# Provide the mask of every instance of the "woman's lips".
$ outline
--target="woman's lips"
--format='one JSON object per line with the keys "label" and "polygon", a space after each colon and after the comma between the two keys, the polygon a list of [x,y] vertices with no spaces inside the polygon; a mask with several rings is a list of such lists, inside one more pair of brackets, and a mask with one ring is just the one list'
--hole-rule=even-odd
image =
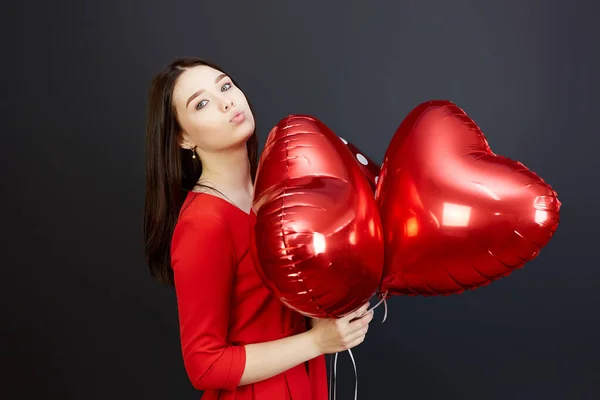
{"label": "woman's lips", "polygon": [[243,122],[246,118],[245,114],[243,111],[239,111],[234,114],[235,115],[231,118],[230,122],[235,123],[239,123]]}

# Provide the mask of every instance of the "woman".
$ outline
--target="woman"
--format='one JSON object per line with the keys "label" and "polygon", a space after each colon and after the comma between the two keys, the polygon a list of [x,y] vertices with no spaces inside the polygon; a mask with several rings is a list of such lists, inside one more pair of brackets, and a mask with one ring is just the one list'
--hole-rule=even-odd
{"label": "woman", "polygon": [[249,229],[253,214],[251,208],[254,178],[257,167],[257,139],[253,112],[245,96],[233,79],[216,66],[196,58],[177,59],[154,78],[151,88],[147,132],[147,173],[145,215],[145,245],[151,275],[161,283],[175,286],[178,307],[182,353],[187,373],[194,387],[204,391],[203,399],[259,399],[327,400],[327,385],[324,355],[352,348],[363,341],[372,317],[371,312],[365,314],[368,304],[350,315],[340,319],[311,320],[308,328],[305,317],[284,306],[262,283],[255,270],[249,250]]}

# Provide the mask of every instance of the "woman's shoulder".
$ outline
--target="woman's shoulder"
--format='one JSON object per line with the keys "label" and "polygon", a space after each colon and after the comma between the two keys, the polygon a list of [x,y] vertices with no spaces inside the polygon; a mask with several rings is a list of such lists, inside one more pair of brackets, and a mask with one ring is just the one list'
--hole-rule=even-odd
{"label": "woman's shoulder", "polygon": [[209,199],[190,199],[182,208],[175,226],[172,238],[172,245],[175,249],[180,243],[197,243],[201,242],[215,245],[232,246],[232,237],[230,228],[227,222],[226,216],[219,209],[219,205],[214,203]]}
{"label": "woman's shoulder", "polygon": [[[219,201],[215,201],[215,197],[207,194],[190,192],[181,208],[175,228],[175,234],[181,234],[189,231],[193,231],[204,236],[208,235],[225,236],[230,236],[230,228],[229,219],[227,215],[227,209],[223,207]],[[212,238],[217,240],[217,237]]]}
{"label": "woman's shoulder", "polygon": [[202,192],[189,192],[181,208],[179,216],[179,220],[215,220],[224,222],[226,218],[225,210],[218,201],[215,201],[215,196],[210,195]]}
{"label": "woman's shoulder", "polygon": [[220,265],[224,262],[230,262],[233,266],[235,259],[235,248],[230,229],[216,209],[210,206],[210,201],[206,204],[199,204],[195,201],[190,201],[182,209],[173,231],[170,248],[171,254],[171,264],[174,271],[197,271],[197,263],[200,259],[207,265],[214,263]]}

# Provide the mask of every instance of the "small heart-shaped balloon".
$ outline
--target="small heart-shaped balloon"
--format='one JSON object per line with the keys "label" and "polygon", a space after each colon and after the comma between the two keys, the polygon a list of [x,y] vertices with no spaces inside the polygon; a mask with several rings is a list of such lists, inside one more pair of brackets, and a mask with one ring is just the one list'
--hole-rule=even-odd
{"label": "small heart-shaped balloon", "polygon": [[537,256],[541,248],[548,243],[558,226],[560,203],[554,190],[539,177],[520,163],[493,153],[480,129],[460,108],[448,101],[430,101],[417,106],[399,126],[384,157],[376,191],[376,197],[384,230],[385,262],[381,291],[393,295],[449,295],[480,287],[509,274]]}
{"label": "small heart-shaped balloon", "polygon": [[256,219],[251,230],[251,250],[257,271],[266,286],[287,306],[307,316],[319,318],[337,318],[348,314],[366,303],[377,291],[383,271],[383,239],[380,220],[372,191],[358,164],[343,143],[325,124],[313,117],[302,115],[291,115],[281,121],[271,130],[260,158],[254,188],[253,210]]}

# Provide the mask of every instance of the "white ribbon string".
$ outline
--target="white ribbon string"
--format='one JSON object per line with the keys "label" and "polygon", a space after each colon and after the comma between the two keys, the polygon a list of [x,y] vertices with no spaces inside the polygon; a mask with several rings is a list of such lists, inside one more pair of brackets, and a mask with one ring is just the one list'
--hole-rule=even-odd
{"label": "white ribbon string", "polygon": [[381,300],[374,306],[369,310],[367,312],[375,310],[375,309],[383,303],[384,305],[384,316],[382,322],[383,323],[386,321],[387,317],[387,311],[388,311],[387,307],[387,303],[386,298],[388,291],[385,291],[381,296]]}
{"label": "white ribbon string", "polygon": [[[330,359],[330,373],[329,400],[336,400],[337,384],[337,362],[339,353],[334,353]],[[374,310],[383,303],[384,305],[384,316],[382,322],[383,324],[387,318],[387,304],[386,297],[388,292],[387,291],[381,296],[381,300],[374,306],[372,308],[365,312],[365,314]],[[358,376],[356,364],[352,351],[348,349],[348,353],[351,359],[353,365],[355,377],[355,383],[354,400],[357,400],[358,396]]]}
{"label": "white ribbon string", "polygon": [[[337,362],[339,353],[335,353],[332,359],[333,363],[332,374],[333,380],[332,378],[332,383],[330,387],[330,399],[335,400],[337,393],[336,387],[337,369]],[[357,400],[358,392],[358,377],[356,364],[355,359],[351,350],[351,349],[346,350],[350,356],[353,366],[355,377],[355,383],[354,400]]]}

